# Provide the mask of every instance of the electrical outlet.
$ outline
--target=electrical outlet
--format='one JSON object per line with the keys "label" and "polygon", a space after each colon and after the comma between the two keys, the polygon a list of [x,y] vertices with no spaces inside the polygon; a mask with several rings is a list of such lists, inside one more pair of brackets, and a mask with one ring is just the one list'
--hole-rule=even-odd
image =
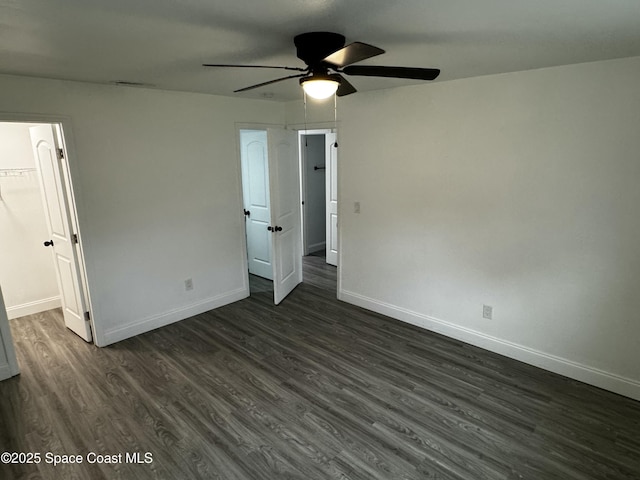
{"label": "electrical outlet", "polygon": [[359,214],[360,212],[360,202],[354,202],[354,213]]}
{"label": "electrical outlet", "polygon": [[482,314],[484,319],[492,319],[493,311],[493,307],[488,305],[483,305],[483,307]]}
{"label": "electrical outlet", "polygon": [[193,280],[190,278],[189,278],[184,281],[185,289],[185,291],[193,290],[194,286],[193,285]]}

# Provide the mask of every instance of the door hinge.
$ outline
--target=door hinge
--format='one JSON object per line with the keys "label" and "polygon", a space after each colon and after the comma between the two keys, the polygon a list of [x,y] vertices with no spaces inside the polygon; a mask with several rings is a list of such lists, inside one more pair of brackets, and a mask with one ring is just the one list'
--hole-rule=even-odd
{"label": "door hinge", "polygon": [[59,159],[64,159],[64,152],[62,148],[58,148],[57,151],[58,160]]}
{"label": "door hinge", "polygon": [[73,242],[74,244],[78,244],[79,243],[78,236],[77,234],[73,234]]}
{"label": "door hinge", "polygon": [[85,321],[90,321],[90,312],[88,311],[86,311],[84,315]]}

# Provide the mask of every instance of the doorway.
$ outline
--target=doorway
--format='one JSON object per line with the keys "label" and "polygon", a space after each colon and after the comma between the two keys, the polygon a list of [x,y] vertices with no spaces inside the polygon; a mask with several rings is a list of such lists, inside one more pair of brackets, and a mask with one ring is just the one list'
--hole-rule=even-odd
{"label": "doorway", "polygon": [[281,128],[239,128],[238,133],[245,225],[247,272],[247,283],[250,294],[255,283],[249,280],[260,278],[262,284],[261,291],[266,289],[266,282],[272,281],[273,301],[277,306],[302,280],[302,268],[298,147],[297,135],[294,131]]}
{"label": "doorway", "polygon": [[335,130],[325,129],[299,131],[300,184],[302,209],[301,214],[303,251],[305,256],[322,256],[329,265],[338,266],[338,221],[337,198],[337,135]]}
{"label": "doorway", "polygon": [[247,257],[249,273],[267,280],[273,281],[272,250],[272,235],[269,227],[271,222],[271,207],[269,185],[268,145],[266,130],[255,130],[241,129],[239,133],[241,148],[241,162],[243,193],[243,213],[245,217],[245,232],[247,244]]}
{"label": "doorway", "polygon": [[[338,252],[337,217],[337,152],[336,131],[331,129],[288,131],[277,128],[255,126],[238,126],[238,141],[240,156],[243,207],[246,241],[247,279],[248,295],[262,295],[267,303],[272,301],[277,305],[303,278],[302,270],[314,272],[312,282],[321,277],[328,279],[333,278],[333,290],[337,296],[338,287],[335,282]],[[289,226],[295,225],[293,214],[297,220],[297,230],[288,229],[285,236],[278,227],[286,216]],[[278,295],[277,279],[282,282],[286,277],[288,286]],[[312,220],[305,211],[312,207],[316,214]],[[315,189],[307,197],[304,192],[310,192],[309,185],[313,180]],[[314,228],[315,244],[310,244],[311,228]],[[308,200],[314,196],[315,206]],[[325,272],[326,268],[335,268],[332,272]],[[303,238],[308,244],[303,249]],[[290,151],[293,143],[295,151]]]}
{"label": "doorway", "polygon": [[61,307],[65,325],[87,342],[93,341],[88,312],[88,297],[80,247],[72,185],[70,180],[63,129],[61,123],[8,122],[0,120],[0,213],[0,277],[7,317],[13,319]]}

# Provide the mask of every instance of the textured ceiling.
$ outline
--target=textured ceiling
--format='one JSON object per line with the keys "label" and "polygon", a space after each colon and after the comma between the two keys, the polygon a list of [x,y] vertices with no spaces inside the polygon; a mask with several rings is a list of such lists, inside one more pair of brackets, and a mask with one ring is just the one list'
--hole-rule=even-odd
{"label": "textured ceiling", "polygon": [[[640,2],[636,0],[402,0],[397,2],[374,0],[264,0],[260,1],[180,0],[0,0],[0,73],[106,83],[117,81],[138,82],[169,90],[200,92],[249,98],[297,99],[302,95],[296,79],[235,95],[234,89],[283,76],[283,71],[203,68],[201,63],[241,63],[296,66],[304,66],[296,57],[292,39],[297,34],[309,31],[331,31],[344,34],[348,42],[362,41],[385,49],[387,53],[360,64],[441,68],[442,73],[437,81],[640,55]],[[419,83],[415,81],[350,77],[351,83],[361,91]]]}

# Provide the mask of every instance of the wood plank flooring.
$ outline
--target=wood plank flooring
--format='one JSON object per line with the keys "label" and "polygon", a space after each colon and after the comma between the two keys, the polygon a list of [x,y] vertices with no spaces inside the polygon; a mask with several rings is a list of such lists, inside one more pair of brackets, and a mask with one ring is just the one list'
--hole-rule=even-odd
{"label": "wood plank flooring", "polygon": [[[90,346],[64,328],[59,310],[10,321],[22,374],[0,384],[0,451],[35,452],[85,456],[82,464],[53,466],[49,464],[0,465],[0,479],[222,479],[226,480],[325,479],[359,480],[394,479],[505,480],[525,479],[540,480],[640,479],[640,403],[336,301],[335,296],[335,270],[318,257],[305,258],[305,281],[278,308],[273,306],[269,282],[253,278],[251,298],[104,348]],[[152,453],[152,463],[87,463],[88,452],[105,455],[131,452]]]}

